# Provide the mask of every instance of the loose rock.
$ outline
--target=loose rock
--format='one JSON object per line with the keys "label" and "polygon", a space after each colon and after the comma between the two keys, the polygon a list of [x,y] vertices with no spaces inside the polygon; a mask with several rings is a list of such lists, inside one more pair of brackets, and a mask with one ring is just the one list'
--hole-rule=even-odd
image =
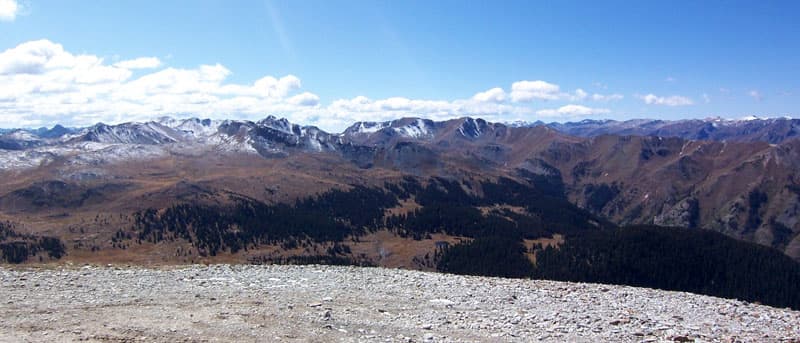
{"label": "loose rock", "polygon": [[358,342],[369,341],[487,341],[520,342],[540,341],[561,342],[751,341],[771,342],[800,340],[800,312],[719,298],[633,287],[450,275],[393,269],[320,266],[241,266],[211,265],[153,269],[83,266],[78,269],[68,267],[30,270],[0,268],[0,341],[74,341],[79,340],[185,342],[197,339],[208,342],[281,340]]}

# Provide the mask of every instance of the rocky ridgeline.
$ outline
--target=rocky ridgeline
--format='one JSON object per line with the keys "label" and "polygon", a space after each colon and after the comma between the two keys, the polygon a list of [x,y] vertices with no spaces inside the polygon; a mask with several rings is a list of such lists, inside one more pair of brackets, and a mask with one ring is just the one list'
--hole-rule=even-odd
{"label": "rocky ridgeline", "polygon": [[218,266],[171,267],[156,269],[103,267],[40,269],[0,269],[0,341],[166,341],[170,342],[221,341],[328,341],[361,342],[488,341],[583,341],[588,342],[611,341],[649,342],[662,341],[751,341],[755,342],[800,341],[800,312],[699,295],[620,286],[460,276],[390,269],[319,266]]}

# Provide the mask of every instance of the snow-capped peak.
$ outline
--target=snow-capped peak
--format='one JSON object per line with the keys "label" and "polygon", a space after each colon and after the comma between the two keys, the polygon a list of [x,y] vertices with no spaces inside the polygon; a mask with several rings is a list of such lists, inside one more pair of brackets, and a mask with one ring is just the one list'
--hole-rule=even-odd
{"label": "snow-capped peak", "polygon": [[395,132],[404,137],[413,138],[418,138],[429,137],[432,133],[427,121],[422,119],[417,118],[412,122],[403,126],[393,128]]}
{"label": "snow-capped peak", "polygon": [[299,134],[299,126],[291,123],[285,118],[279,119],[271,115],[266,118],[261,120],[257,124],[260,126],[266,127],[286,133],[292,135]]}
{"label": "snow-capped peak", "polygon": [[176,126],[172,127],[177,130],[186,134],[191,135],[195,137],[207,137],[216,133],[217,133],[220,122],[207,119],[190,118],[179,122]]}
{"label": "snow-capped peak", "polygon": [[389,126],[389,122],[359,122],[355,131],[361,133],[373,133],[385,128]]}
{"label": "snow-capped peak", "polygon": [[181,123],[180,122],[180,121],[168,116],[163,116],[154,121],[162,125],[167,127],[174,128]]}
{"label": "snow-capped peak", "polygon": [[459,133],[465,137],[474,138],[481,136],[486,128],[488,127],[488,123],[485,120],[481,119],[466,118],[463,122],[458,129]]}
{"label": "snow-capped peak", "polygon": [[156,122],[147,122],[143,123],[126,123],[112,126],[101,123],[95,125],[82,131],[77,137],[79,140],[106,143],[139,144],[160,144],[176,142],[180,140],[180,135],[174,130]]}

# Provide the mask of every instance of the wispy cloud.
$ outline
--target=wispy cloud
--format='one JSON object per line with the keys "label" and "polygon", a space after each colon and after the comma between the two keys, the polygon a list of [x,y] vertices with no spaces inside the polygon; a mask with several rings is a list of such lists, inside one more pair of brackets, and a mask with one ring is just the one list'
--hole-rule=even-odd
{"label": "wispy cloud", "polygon": [[518,81],[513,83],[511,89],[510,97],[513,102],[529,102],[537,100],[545,101],[566,100],[571,102],[589,100],[606,102],[620,100],[625,97],[620,94],[607,94],[607,95],[595,93],[591,95],[582,88],[577,88],[573,93],[562,92],[560,86],[556,84],[540,80],[534,81]]}
{"label": "wispy cloud", "polygon": [[611,94],[605,95],[596,93],[591,96],[592,100],[602,102],[606,102],[622,100],[624,96],[620,94]]}
{"label": "wispy cloud", "polygon": [[651,93],[646,95],[639,95],[638,97],[645,103],[649,105],[681,106],[685,106],[694,104],[693,100],[687,97],[674,95],[672,96],[658,96]]}
{"label": "wispy cloud", "polygon": [[271,1],[265,1],[265,5],[269,16],[269,20],[274,32],[277,37],[281,47],[288,56],[294,59],[295,55],[293,45],[289,35],[286,30],[284,23],[279,10],[274,5]]}
{"label": "wispy cloud", "polygon": [[570,104],[556,109],[543,109],[536,112],[536,114],[545,117],[572,117],[592,115],[603,114],[610,113],[610,110],[602,108],[592,108],[580,105]]}
{"label": "wispy cloud", "polygon": [[751,90],[748,92],[748,96],[752,97],[754,99],[758,102],[761,102],[763,99],[763,97],[761,93],[757,90]]}

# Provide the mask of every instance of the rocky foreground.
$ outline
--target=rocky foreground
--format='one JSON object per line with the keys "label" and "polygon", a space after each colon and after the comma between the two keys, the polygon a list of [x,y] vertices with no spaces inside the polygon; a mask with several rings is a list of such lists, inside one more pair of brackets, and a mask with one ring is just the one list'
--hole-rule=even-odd
{"label": "rocky foreground", "polygon": [[416,342],[421,341],[583,341],[587,342],[610,341],[652,342],[657,341],[800,341],[800,312],[705,296],[640,288],[591,284],[460,276],[392,269],[316,266],[236,266],[221,265],[159,268],[73,267],[50,269],[0,269],[0,341],[165,341],[169,342],[272,341]]}

